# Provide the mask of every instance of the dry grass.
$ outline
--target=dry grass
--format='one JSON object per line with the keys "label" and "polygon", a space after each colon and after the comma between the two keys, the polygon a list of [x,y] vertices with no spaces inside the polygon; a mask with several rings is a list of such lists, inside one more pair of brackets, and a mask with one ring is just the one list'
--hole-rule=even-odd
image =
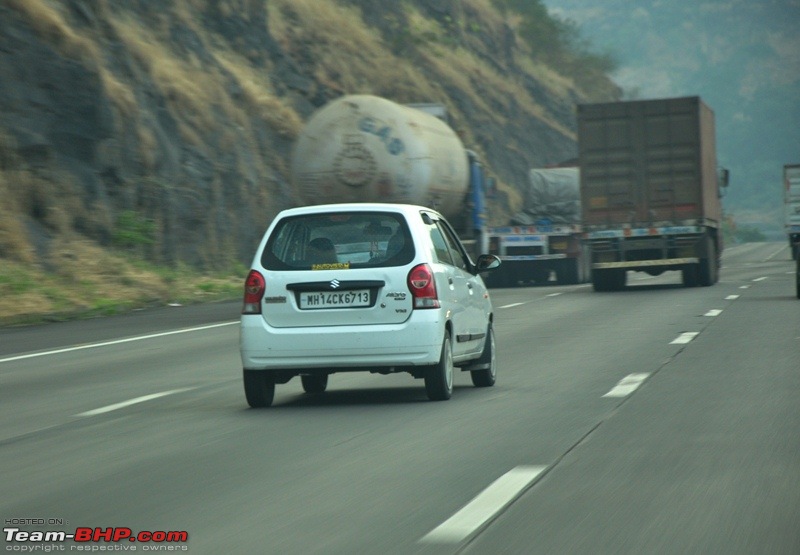
{"label": "dry grass", "polygon": [[173,110],[194,127],[208,133],[216,126],[211,107],[221,105],[221,99],[225,96],[220,77],[214,70],[199,68],[180,58],[165,45],[154,32],[144,27],[134,18],[125,17],[114,20],[115,30],[137,61],[148,73]]}
{"label": "dry grass", "polygon": [[76,317],[114,314],[139,307],[163,305],[169,303],[185,304],[205,301],[239,298],[244,277],[244,270],[231,271],[228,275],[200,275],[195,269],[183,268],[168,270],[151,266],[124,254],[112,252],[75,235],[64,235],[55,240],[51,247],[51,261],[57,272],[46,272],[31,264],[5,259],[0,267],[0,324],[5,325]]}
{"label": "dry grass", "polygon": [[101,81],[108,97],[124,117],[129,118],[136,117],[138,106],[134,93],[131,87],[124,84],[107,68],[101,66],[100,71]]}
{"label": "dry grass", "polygon": [[[513,99],[518,111],[524,112],[527,117],[534,116],[566,136],[573,136],[572,131],[550,116],[530,95],[518,81],[500,73],[493,68],[486,65],[472,53],[462,49],[439,48],[432,49],[425,55],[426,63],[431,67],[432,71],[451,86],[470,96],[471,101],[484,116],[493,118],[501,124],[507,123],[501,113],[488,103],[490,98],[496,102]],[[508,106],[505,113],[514,113]]]}
{"label": "dry grass", "polygon": [[252,113],[257,114],[282,136],[290,140],[296,138],[302,128],[303,122],[294,109],[286,105],[283,100],[274,93],[272,86],[262,69],[255,68],[242,58],[231,52],[216,51],[215,55],[216,59],[236,80],[243,93],[244,99],[252,110],[246,113],[240,108],[240,125],[245,125],[252,117]]}
{"label": "dry grass", "polygon": [[33,248],[30,244],[25,228],[20,218],[21,210],[16,197],[8,183],[9,180],[14,180],[16,172],[0,172],[0,258],[31,264],[35,260]]}
{"label": "dry grass", "polygon": [[77,34],[53,5],[45,0],[5,0],[5,4],[24,15],[35,32],[47,42],[51,44],[64,54],[75,59],[91,61],[93,65],[97,65],[101,57],[97,44],[88,37]]}
{"label": "dry grass", "polygon": [[417,90],[416,98],[431,97],[434,90],[429,84],[429,80],[405,59],[399,59],[389,52],[378,32],[363,25],[360,11],[354,8],[342,6],[330,0],[275,0],[269,4],[269,20],[271,34],[290,54],[299,58],[314,60],[314,76],[317,81],[343,93],[365,93],[389,95],[390,91],[403,90]]}

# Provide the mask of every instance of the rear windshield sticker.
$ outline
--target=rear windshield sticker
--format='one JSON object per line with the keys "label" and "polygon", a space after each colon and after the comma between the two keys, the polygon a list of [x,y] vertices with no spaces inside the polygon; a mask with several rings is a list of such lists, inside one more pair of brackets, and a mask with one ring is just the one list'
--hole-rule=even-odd
{"label": "rear windshield sticker", "polygon": [[349,262],[344,263],[335,263],[313,264],[311,267],[312,270],[342,270],[351,268]]}

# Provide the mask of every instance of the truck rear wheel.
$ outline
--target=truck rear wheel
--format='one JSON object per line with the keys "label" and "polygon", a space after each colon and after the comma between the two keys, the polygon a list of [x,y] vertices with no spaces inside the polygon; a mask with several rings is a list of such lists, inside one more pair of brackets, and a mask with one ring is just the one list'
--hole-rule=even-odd
{"label": "truck rear wheel", "polygon": [[592,282],[594,291],[601,292],[610,291],[609,282],[608,270],[595,269],[592,273]]}
{"label": "truck rear wheel", "polygon": [[800,299],[800,257],[797,258],[796,271],[796,294],[798,299]]}
{"label": "truck rear wheel", "polygon": [[603,292],[620,290],[625,287],[627,279],[627,271],[623,269],[598,269],[592,271],[592,282],[595,291]]}
{"label": "truck rear wheel", "polygon": [[627,283],[627,270],[622,269],[613,270],[613,290],[621,290],[625,288]]}
{"label": "truck rear wheel", "polygon": [[698,281],[701,286],[711,286],[716,282],[717,268],[717,256],[714,241],[709,237],[705,237],[705,256],[700,261],[698,274]]}
{"label": "truck rear wheel", "polygon": [[579,266],[579,260],[574,258],[572,259],[564,259],[557,273],[558,283],[570,285],[578,284],[580,279]]}
{"label": "truck rear wheel", "polygon": [[694,263],[689,265],[685,265],[682,269],[682,282],[685,287],[696,287],[698,284],[698,267]]}

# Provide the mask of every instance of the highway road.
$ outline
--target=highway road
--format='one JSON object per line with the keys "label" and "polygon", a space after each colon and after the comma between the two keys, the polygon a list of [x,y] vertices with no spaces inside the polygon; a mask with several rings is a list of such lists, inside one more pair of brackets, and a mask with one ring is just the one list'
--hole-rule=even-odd
{"label": "highway road", "polygon": [[[238,303],[154,309],[112,318],[0,330],[0,508],[6,552],[90,549],[184,551],[192,553],[357,554],[431,553],[590,554],[647,553],[800,554],[800,301],[795,297],[792,261],[783,242],[736,245],[725,250],[720,282],[713,287],[683,288],[676,272],[654,278],[631,273],[626,290],[597,294],[587,285],[492,289],[500,366],[497,386],[486,389],[473,388],[468,375],[458,375],[451,401],[427,402],[423,383],[405,375],[335,374],[323,395],[304,395],[298,379],[278,388],[273,408],[249,410],[243,394],[238,346]],[[73,531],[85,528],[137,532],[186,532],[186,542],[97,542],[20,541],[36,531]]]}

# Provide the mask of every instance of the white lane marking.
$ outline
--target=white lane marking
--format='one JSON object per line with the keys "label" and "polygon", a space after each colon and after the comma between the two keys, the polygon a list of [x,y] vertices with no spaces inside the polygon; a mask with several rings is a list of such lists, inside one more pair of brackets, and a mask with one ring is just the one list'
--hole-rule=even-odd
{"label": "white lane marking", "polygon": [[638,388],[650,374],[648,373],[633,373],[624,378],[611,390],[602,397],[626,397]]}
{"label": "white lane marking", "polygon": [[222,323],[158,333],[92,344],[88,344],[47,351],[16,356],[0,359],[0,363],[52,355],[81,350],[96,348],[113,345],[179,334],[216,328],[241,323],[237,320],[235,321]]}
{"label": "white lane marking", "polygon": [[768,279],[768,277],[760,277],[752,280],[754,282],[759,282]]}
{"label": "white lane marking", "polygon": [[718,309],[712,309],[703,315],[706,316],[713,317],[717,316],[722,313],[722,310]]}
{"label": "white lane marking", "polygon": [[691,342],[700,332],[684,332],[669,344],[685,344]]}
{"label": "white lane marking", "polygon": [[741,289],[749,289],[750,287],[750,285],[744,285],[739,287]]}
{"label": "white lane marking", "polygon": [[545,470],[547,466],[517,466],[499,478],[485,489],[454,515],[420,539],[421,542],[450,543],[458,543],[466,539],[488,521],[512,502]]}
{"label": "white lane marking", "polygon": [[561,293],[554,293],[546,295],[546,297],[555,297],[563,294]]}
{"label": "white lane marking", "polygon": [[725,297],[725,300],[735,300],[739,298],[741,296],[739,295],[730,295]]}
{"label": "white lane marking", "polygon": [[787,245],[783,245],[783,246],[763,260],[766,262],[771,260],[776,256],[781,253],[785,250],[788,250],[789,246]]}
{"label": "white lane marking", "polygon": [[83,417],[92,416],[109,412],[154,399],[166,396],[191,390],[197,388],[183,388],[147,395],[111,405],[77,414],[76,417]]}
{"label": "white lane marking", "polygon": [[509,308],[519,306],[526,304],[525,302],[517,302],[519,303],[514,303],[498,307],[501,309],[505,308]]}

